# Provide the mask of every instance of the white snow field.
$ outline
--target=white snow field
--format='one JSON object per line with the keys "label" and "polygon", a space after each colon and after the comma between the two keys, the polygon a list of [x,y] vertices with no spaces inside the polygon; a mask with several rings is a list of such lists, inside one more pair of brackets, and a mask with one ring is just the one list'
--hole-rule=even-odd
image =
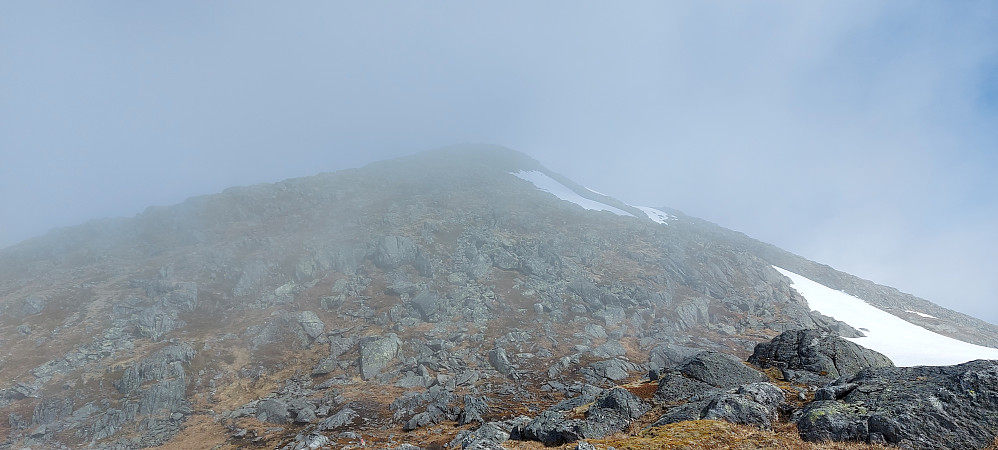
{"label": "white snow field", "polygon": [[676,220],[676,217],[664,212],[654,208],[650,207],[638,206],[633,206],[638,209],[639,209],[645,213],[650,219],[658,223],[667,225],[669,220]]}
{"label": "white snow field", "polygon": [[543,173],[538,171],[520,171],[512,174],[518,177],[534,184],[538,189],[552,194],[561,199],[578,205],[588,210],[599,210],[608,211],[621,216],[633,216],[632,214],[611,206],[585,198],[581,196],[562,184]]}
{"label": "white snow field", "polygon": [[879,309],[854,296],[830,288],[795,273],[773,266],[779,272],[791,279],[793,288],[806,299],[811,309],[832,317],[864,332],[866,337],[847,339],[853,342],[886,355],[898,366],[939,365],[951,365],[979,359],[998,360],[998,349],[971,344],[932,332]]}

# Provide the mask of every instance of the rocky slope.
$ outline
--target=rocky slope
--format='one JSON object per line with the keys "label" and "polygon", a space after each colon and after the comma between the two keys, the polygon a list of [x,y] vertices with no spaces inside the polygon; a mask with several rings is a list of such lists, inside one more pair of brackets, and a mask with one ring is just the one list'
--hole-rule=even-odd
{"label": "rocky slope", "polygon": [[[174,448],[251,446],[299,448],[340,447],[365,444],[379,448],[418,447],[497,448],[516,442],[556,444],[637,432],[641,427],[716,418],[764,428],[789,417],[791,406],[778,394],[807,397],[832,378],[813,369],[821,353],[799,367],[773,363],[780,351],[760,356],[756,365],[780,367],[786,376],[770,377],[741,363],[761,344],[786,331],[813,329],[825,336],[857,331],[813,312],[772,263],[868,299],[908,320],[926,322],[903,311],[922,310],[938,318],[924,324],[938,332],[985,345],[998,345],[995,327],[885,287],[852,277],[681,213],[663,226],[625,203],[587,191],[519,153],[496,147],[479,146],[445,149],[340,172],[228,190],[173,206],[151,208],[135,218],[98,221],[54,232],[0,251],[0,407],[9,419],[0,423],[0,446],[133,448],[161,445]],[[522,170],[541,171],[582,195],[634,214],[630,217],[588,210],[558,199],[510,173]],[[868,355],[857,367],[867,367],[878,358]],[[650,372],[661,380],[644,383]],[[842,355],[843,343],[829,354]]]}

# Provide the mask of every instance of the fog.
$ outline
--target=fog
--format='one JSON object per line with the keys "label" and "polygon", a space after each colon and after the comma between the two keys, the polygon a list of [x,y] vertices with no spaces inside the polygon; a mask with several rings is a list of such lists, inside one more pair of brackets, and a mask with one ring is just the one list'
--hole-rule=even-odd
{"label": "fog", "polygon": [[670,206],[835,267],[998,324],[998,282],[993,261],[998,247],[998,75],[998,3],[981,2],[474,2],[168,2],[3,2],[0,11],[0,247],[93,218],[136,215],[149,205],[171,204],[229,187],[331,171],[455,143],[489,142],[520,150],[575,181],[633,204]]}

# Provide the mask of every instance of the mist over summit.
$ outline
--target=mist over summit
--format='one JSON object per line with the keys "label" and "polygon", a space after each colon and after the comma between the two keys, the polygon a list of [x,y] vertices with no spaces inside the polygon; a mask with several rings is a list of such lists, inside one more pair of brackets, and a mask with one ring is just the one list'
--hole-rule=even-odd
{"label": "mist over summit", "polygon": [[[585,439],[604,449],[614,439],[655,439],[641,430],[664,433],[714,420],[790,439],[844,440],[938,448],[982,447],[993,441],[998,400],[998,327],[893,289],[836,270],[676,210],[630,204],[581,186],[523,153],[494,145],[461,145],[375,163],[360,168],[229,189],[170,206],[152,207],[133,218],[95,221],[61,230],[0,250],[0,380],[0,407],[8,417],[1,446],[136,448],[153,446],[190,447],[346,448],[364,443],[382,448],[501,448],[511,446],[571,445]],[[938,350],[906,337],[916,329],[966,353],[943,370],[916,369]],[[822,300],[845,305],[839,294],[897,319],[898,325],[881,329],[849,314],[860,306],[830,314],[818,308]],[[909,379],[918,379],[916,389],[878,398],[867,387]],[[953,411],[950,426],[918,412],[938,407]]]}

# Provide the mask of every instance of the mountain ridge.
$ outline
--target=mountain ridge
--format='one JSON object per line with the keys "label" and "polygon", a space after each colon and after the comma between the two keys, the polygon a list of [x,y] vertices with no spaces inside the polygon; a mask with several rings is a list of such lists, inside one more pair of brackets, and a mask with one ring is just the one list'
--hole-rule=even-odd
{"label": "mountain ridge", "polygon": [[[0,250],[0,338],[9,351],[0,362],[0,404],[10,417],[7,444],[141,446],[170,443],[191,423],[202,423],[222,438],[218,444],[284,446],[305,432],[337,431],[324,438],[346,441],[359,431],[392,443],[384,429],[414,432],[471,414],[467,406],[487,402],[491,409],[472,424],[530,414],[576,395],[616,384],[695,351],[720,351],[745,359],[757,345],[791,329],[817,328],[836,333],[857,333],[852,327],[811,311],[805,299],[772,266],[776,264],[855,292],[877,294],[881,304],[932,313],[937,331],[996,345],[996,328],[918,302],[901,293],[841,273],[721,227],[669,210],[678,219],[661,225],[635,207],[577,185],[521,153],[495,146],[457,146],[338,172],[236,188],[163,207],[152,207],[131,219],[111,219],[62,230]],[[634,212],[634,218],[589,210],[559,199],[512,174],[522,170],[539,171],[587,199]],[[287,431],[267,436],[267,424],[285,425]]]}

